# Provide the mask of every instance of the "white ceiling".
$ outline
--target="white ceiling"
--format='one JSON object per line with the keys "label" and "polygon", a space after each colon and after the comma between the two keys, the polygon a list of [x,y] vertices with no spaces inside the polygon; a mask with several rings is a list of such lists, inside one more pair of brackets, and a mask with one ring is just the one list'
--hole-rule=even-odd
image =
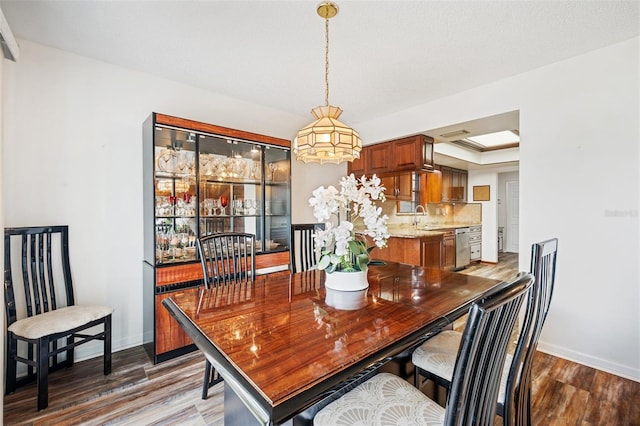
{"label": "white ceiling", "polygon": [[[344,108],[343,120],[356,128],[359,123],[574,56],[640,35],[640,1],[355,1],[339,0],[340,13],[330,21],[330,103]],[[311,121],[310,109],[324,103],[324,20],[316,15],[317,1],[48,1],[0,0],[0,5],[15,36],[110,63],[145,72],[298,115]]]}

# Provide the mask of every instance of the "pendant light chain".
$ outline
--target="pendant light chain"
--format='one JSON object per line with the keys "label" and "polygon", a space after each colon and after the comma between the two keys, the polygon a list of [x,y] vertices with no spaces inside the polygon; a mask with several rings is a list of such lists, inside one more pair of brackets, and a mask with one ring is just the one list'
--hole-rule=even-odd
{"label": "pendant light chain", "polygon": [[327,16],[325,19],[325,106],[329,106],[329,19]]}

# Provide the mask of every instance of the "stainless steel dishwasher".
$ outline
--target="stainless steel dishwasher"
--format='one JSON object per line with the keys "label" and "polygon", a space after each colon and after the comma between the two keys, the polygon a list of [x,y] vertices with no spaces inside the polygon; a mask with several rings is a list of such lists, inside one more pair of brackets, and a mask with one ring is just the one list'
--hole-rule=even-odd
{"label": "stainless steel dishwasher", "polygon": [[469,232],[469,228],[456,228],[455,233],[455,244],[456,252],[455,265],[455,269],[461,269],[465,267],[470,264],[470,255]]}

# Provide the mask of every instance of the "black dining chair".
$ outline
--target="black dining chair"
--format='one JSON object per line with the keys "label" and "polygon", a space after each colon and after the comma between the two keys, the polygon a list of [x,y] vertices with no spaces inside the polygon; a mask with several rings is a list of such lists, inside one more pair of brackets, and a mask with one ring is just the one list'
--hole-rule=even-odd
{"label": "black dining chair", "polygon": [[495,419],[497,395],[510,338],[520,309],[533,281],[531,274],[522,273],[510,282],[504,282],[485,294],[471,306],[455,364],[451,389],[444,409],[407,381],[389,373],[379,373],[337,399],[319,411],[314,418],[314,425],[319,426],[343,424],[391,425],[398,424],[492,425]]}
{"label": "black dining chair", "polygon": [[[215,289],[228,288],[249,284],[254,281],[256,272],[255,265],[255,235],[250,233],[228,232],[205,236],[197,239],[197,247],[203,271],[203,285],[200,290],[200,298],[196,312],[200,312],[205,293]],[[202,399],[207,399],[209,389],[223,379],[207,358],[205,368],[205,374],[202,395]]]}
{"label": "black dining chair", "polygon": [[[517,425],[527,426],[531,424],[531,373],[532,363],[542,328],[548,312],[555,283],[555,275],[558,239],[554,238],[549,240],[533,244],[531,258],[531,273],[535,278],[535,282],[527,299],[524,318],[513,355],[508,354],[503,373],[497,403],[497,414],[503,417],[505,425]],[[426,342],[413,352],[412,361],[415,367],[415,384],[419,388],[424,384],[423,377],[449,390],[458,347],[462,339],[462,333],[448,330],[442,332]]]}
{"label": "black dining chair", "polygon": [[[68,226],[5,228],[4,249],[5,278],[6,346],[6,395],[14,392],[18,387],[35,380],[37,384],[37,409],[41,410],[48,407],[48,373],[74,365],[74,350],[76,346],[95,340],[103,340],[103,374],[111,374],[111,321],[113,308],[107,306],[76,304],[72,281],[69,254]],[[26,375],[17,378],[17,362],[26,364]],[[97,326],[102,326],[100,331],[90,334],[87,330]]]}
{"label": "black dining chair", "polygon": [[302,224],[291,224],[290,263],[290,268],[293,273],[306,271],[313,268],[317,263],[317,259],[313,235],[316,231],[325,229],[324,223],[306,223]]}

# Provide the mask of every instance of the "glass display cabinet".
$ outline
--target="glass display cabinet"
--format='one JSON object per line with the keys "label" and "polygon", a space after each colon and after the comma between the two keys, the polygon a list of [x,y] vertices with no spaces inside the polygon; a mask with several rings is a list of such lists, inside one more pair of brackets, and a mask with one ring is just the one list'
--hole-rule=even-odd
{"label": "glass display cabinet", "polygon": [[290,141],[174,117],[153,113],[143,124],[144,237],[145,337],[151,357],[156,362],[171,358],[194,348],[160,303],[167,293],[201,285],[202,273],[196,247],[197,237],[223,232],[248,232],[256,235],[256,268],[261,273],[271,273],[287,269],[289,264],[290,212]]}

